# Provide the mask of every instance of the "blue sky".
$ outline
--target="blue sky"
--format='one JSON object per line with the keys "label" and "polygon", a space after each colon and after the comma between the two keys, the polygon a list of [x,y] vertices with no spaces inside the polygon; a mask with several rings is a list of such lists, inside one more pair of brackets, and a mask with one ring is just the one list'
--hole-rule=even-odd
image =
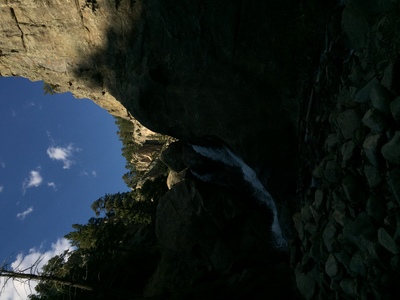
{"label": "blue sky", "polygon": [[125,171],[125,160],[120,153],[122,145],[117,136],[117,127],[112,116],[89,99],[75,99],[70,93],[51,95],[44,95],[42,82],[32,82],[23,78],[6,78],[0,77],[0,235],[1,239],[0,254],[0,262],[6,259],[11,263],[16,260],[18,255],[26,255],[30,253],[51,251],[59,243],[65,243],[60,238],[71,230],[72,223],[85,223],[93,214],[90,208],[92,202],[107,193],[129,191],[121,178]]}

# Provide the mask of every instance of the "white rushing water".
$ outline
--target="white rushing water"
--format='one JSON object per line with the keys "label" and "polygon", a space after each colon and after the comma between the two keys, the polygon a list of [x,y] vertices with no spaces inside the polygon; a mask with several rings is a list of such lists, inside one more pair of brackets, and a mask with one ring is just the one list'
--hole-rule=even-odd
{"label": "white rushing water", "polygon": [[[195,152],[214,161],[219,161],[227,165],[241,168],[243,175],[243,179],[249,183],[253,188],[255,196],[259,199],[259,201],[266,204],[273,214],[272,232],[274,233],[276,240],[276,245],[279,249],[287,246],[287,242],[283,236],[278,219],[276,206],[274,200],[259,180],[254,170],[244,163],[242,159],[224,146],[217,148],[211,148],[195,145],[191,145]],[[191,172],[201,180],[205,181],[209,181],[211,177],[200,175],[195,172]]]}

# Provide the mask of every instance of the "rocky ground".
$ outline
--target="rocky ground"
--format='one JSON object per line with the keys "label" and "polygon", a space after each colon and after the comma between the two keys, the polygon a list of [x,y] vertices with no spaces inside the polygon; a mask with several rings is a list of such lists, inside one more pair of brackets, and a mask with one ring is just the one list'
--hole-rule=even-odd
{"label": "rocky ground", "polygon": [[307,299],[394,299],[399,292],[400,255],[400,217],[399,213],[400,195],[400,88],[398,55],[399,39],[392,33],[398,22],[398,12],[394,10],[379,13],[382,6],[374,9],[359,1],[350,1],[343,13],[342,24],[344,32],[336,36],[327,36],[328,42],[322,57],[319,72],[310,96],[304,100],[304,110],[301,122],[300,155],[307,164],[302,165],[300,173],[301,188],[299,193],[304,202],[293,218],[298,235],[291,248],[291,264],[295,271],[297,286],[302,296]]}

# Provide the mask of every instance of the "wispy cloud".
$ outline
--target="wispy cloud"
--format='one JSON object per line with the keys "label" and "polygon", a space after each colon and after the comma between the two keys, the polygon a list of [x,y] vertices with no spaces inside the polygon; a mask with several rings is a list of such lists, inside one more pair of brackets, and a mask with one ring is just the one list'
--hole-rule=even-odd
{"label": "wispy cloud", "polygon": [[39,172],[34,170],[30,172],[30,174],[29,178],[25,179],[22,186],[23,186],[23,192],[25,195],[26,189],[40,186],[42,183],[43,179]]}
{"label": "wispy cloud", "polygon": [[75,163],[73,159],[73,153],[78,151],[79,153],[80,149],[73,146],[73,144],[69,144],[67,147],[51,146],[47,149],[47,153],[49,157],[53,160],[63,161],[63,167],[64,169],[68,169],[72,166],[71,165]]}
{"label": "wispy cloud", "polygon": [[3,192],[4,188],[4,186],[2,185],[0,185],[0,193]]}
{"label": "wispy cloud", "polygon": [[[28,255],[23,255],[22,253],[18,254],[14,262],[9,265],[13,271],[27,270],[24,272],[29,273],[35,271],[34,273],[41,272],[44,265],[53,257],[61,254],[66,250],[73,250],[69,240],[62,238],[51,244],[51,249],[45,252],[41,247],[38,249],[34,248],[30,249]],[[12,281],[4,282],[4,278],[0,278],[0,286],[4,288],[1,291],[1,299],[9,300],[28,299],[28,294],[35,294],[34,287],[38,284],[34,281],[25,281],[21,282],[16,280]],[[31,266],[37,262],[37,268],[34,270],[30,269]]]}
{"label": "wispy cloud", "polygon": [[91,173],[93,177],[97,177],[97,172],[93,170]]}
{"label": "wispy cloud", "polygon": [[22,212],[17,214],[17,218],[21,220],[24,220],[26,216],[33,212],[33,207],[29,207],[29,208]]}
{"label": "wispy cloud", "polygon": [[54,191],[57,191],[57,188],[55,183],[53,182],[48,182],[47,184],[48,186],[53,188]]}

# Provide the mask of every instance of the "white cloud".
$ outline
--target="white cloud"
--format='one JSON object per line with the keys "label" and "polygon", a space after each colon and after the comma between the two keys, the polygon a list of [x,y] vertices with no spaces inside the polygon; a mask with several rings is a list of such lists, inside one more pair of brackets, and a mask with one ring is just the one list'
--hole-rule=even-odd
{"label": "white cloud", "polygon": [[4,186],[2,185],[0,185],[0,193],[3,192],[4,188]]}
{"label": "white cloud", "polygon": [[81,150],[79,148],[75,148],[72,144],[70,144],[66,147],[62,147],[56,146],[58,147],[51,146],[47,149],[47,153],[52,160],[57,160],[62,161],[64,165],[63,168],[65,169],[69,169],[74,162],[72,159],[74,151],[75,152],[77,152]]}
{"label": "white cloud", "polygon": [[[33,271],[36,273],[41,271],[43,267],[48,261],[48,260],[56,255],[62,254],[66,250],[73,250],[69,241],[64,238],[56,240],[56,243],[52,243],[50,250],[44,252],[41,247],[38,249],[34,248],[30,249],[28,254],[24,256],[22,253],[18,254],[16,260],[10,264],[12,271],[18,271],[25,270],[24,273],[29,273]],[[8,300],[28,299],[28,295],[35,293],[34,287],[36,286],[36,282],[32,281],[29,282],[25,281],[9,280],[4,286],[4,288],[1,292],[1,299]],[[36,270],[32,270],[29,268],[36,263],[38,261]],[[0,278],[0,286],[3,286],[4,282],[4,278]]]}
{"label": "white cloud", "polygon": [[26,179],[25,180],[23,183],[23,192],[25,195],[26,189],[34,187],[39,187],[42,183],[43,179],[39,172],[37,171],[31,171],[30,173],[30,177]]}
{"label": "white cloud", "polygon": [[48,182],[47,184],[48,186],[53,188],[54,191],[57,191],[57,188],[55,183],[53,182]]}
{"label": "white cloud", "polygon": [[97,177],[97,172],[96,171],[92,171],[91,173],[93,177]]}
{"label": "white cloud", "polygon": [[33,207],[29,207],[29,208],[22,212],[17,214],[17,218],[21,220],[22,220],[28,215],[33,212]]}

